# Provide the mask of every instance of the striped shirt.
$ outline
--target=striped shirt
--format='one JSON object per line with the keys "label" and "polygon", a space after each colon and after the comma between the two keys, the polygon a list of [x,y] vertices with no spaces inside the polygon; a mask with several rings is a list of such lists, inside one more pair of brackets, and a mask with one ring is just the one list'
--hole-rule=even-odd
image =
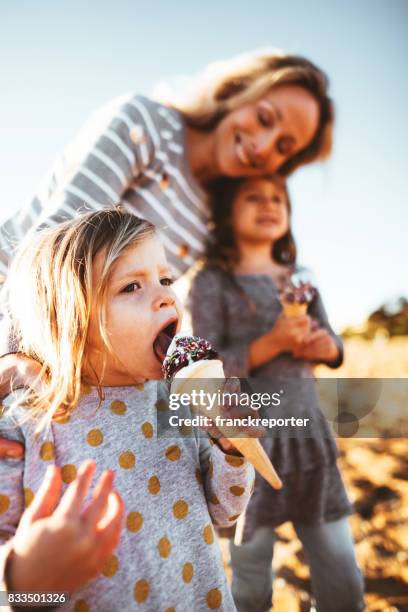
{"label": "striped shirt", "polygon": [[117,99],[97,112],[83,127],[77,137],[66,149],[40,187],[34,199],[0,226],[0,275],[7,276],[8,267],[21,239],[28,231],[55,225],[87,211],[110,207],[120,203],[129,211],[154,223],[159,230],[173,274],[178,277],[187,270],[203,252],[209,215],[205,200],[206,196],[193,177],[185,151],[185,121],[179,112],[142,96],[131,96]]}

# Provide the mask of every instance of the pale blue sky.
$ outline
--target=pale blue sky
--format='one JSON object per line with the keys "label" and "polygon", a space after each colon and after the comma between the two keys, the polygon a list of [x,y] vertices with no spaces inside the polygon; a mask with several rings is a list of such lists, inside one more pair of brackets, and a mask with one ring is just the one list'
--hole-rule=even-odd
{"label": "pale blue sky", "polygon": [[294,227],[302,263],[313,269],[335,327],[358,322],[383,301],[408,292],[408,198],[405,184],[408,134],[407,117],[408,84],[406,79],[408,6],[407,0],[312,0],[308,2],[289,0],[211,0],[195,2],[157,0],[153,2],[127,1],[23,1],[0,0],[0,67],[1,83],[0,144],[0,220],[10,214],[33,193],[41,177],[87,116],[97,107],[117,95],[134,91],[148,94],[158,80],[196,73],[208,62],[258,47],[274,46],[309,57],[328,72],[337,109],[334,155],[328,163],[300,170],[289,182],[294,206]]}

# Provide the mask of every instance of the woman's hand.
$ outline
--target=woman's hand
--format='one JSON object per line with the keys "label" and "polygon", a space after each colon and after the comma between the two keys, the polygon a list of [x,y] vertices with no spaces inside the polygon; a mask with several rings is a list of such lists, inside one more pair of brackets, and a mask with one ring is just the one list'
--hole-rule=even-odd
{"label": "woman's hand", "polygon": [[249,359],[250,369],[254,369],[266,363],[284,351],[292,353],[299,350],[303,342],[311,332],[311,318],[307,315],[290,318],[281,313],[275,323],[271,330],[251,343],[249,350]]}
{"label": "woman's hand", "polygon": [[326,329],[319,329],[312,332],[305,341],[298,349],[294,351],[294,357],[311,361],[332,362],[338,358],[339,354],[339,350],[338,346]]}
{"label": "woman's hand", "polygon": [[[39,375],[41,371],[41,364],[21,353],[8,354],[0,358],[0,399],[6,396],[13,390],[25,386],[29,386],[38,391],[44,383],[40,380]],[[6,458],[17,458],[21,459],[24,455],[24,446],[17,442],[0,438],[0,460]]]}
{"label": "woman's hand", "polygon": [[13,390],[25,386],[29,386],[36,390],[41,390],[44,383],[39,377],[41,370],[41,364],[33,359],[21,353],[10,353],[0,358],[0,398],[4,398]]}
{"label": "woman's hand", "polygon": [[9,590],[26,591],[44,591],[48,592],[65,591],[71,592],[83,586],[100,573],[104,564],[118,545],[122,528],[124,505],[118,493],[112,489],[114,474],[109,470],[104,472],[95,487],[92,500],[85,509],[83,503],[89,489],[95,469],[95,462],[88,460],[80,466],[77,477],[69,486],[60,500],[62,482],[59,468],[53,466],[48,469],[46,476],[33,500],[23,515],[13,540],[13,549],[7,564],[6,577]]}

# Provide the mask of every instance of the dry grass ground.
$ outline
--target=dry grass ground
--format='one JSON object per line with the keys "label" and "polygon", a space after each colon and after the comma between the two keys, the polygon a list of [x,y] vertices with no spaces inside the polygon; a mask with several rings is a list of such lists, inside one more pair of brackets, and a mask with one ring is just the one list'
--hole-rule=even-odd
{"label": "dry grass ground", "polygon": [[[407,612],[408,608],[408,462],[406,439],[367,439],[338,439],[341,456],[339,463],[351,499],[355,502],[356,512],[350,519],[355,540],[358,560],[365,576],[367,611]],[[274,587],[274,612],[304,612],[310,609],[310,579],[301,546],[291,525],[286,523],[278,529],[279,538],[274,559],[274,566],[277,578]],[[389,341],[380,340],[372,342],[355,339],[347,341],[345,362],[341,369],[332,374],[326,369],[319,369],[318,376],[365,377],[391,378],[398,377],[408,377],[408,339],[397,338]],[[231,579],[231,573],[228,563],[228,548],[226,539],[220,541],[227,574]],[[406,409],[408,398],[400,397],[400,410]]]}

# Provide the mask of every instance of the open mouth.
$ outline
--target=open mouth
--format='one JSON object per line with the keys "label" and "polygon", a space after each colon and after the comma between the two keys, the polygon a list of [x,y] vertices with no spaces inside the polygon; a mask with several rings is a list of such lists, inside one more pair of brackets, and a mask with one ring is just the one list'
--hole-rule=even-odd
{"label": "open mouth", "polygon": [[165,327],[160,330],[153,343],[153,350],[157,359],[162,364],[166,356],[167,351],[176,333],[178,320],[176,317],[166,323]]}
{"label": "open mouth", "polygon": [[274,225],[278,224],[279,221],[276,219],[272,217],[258,217],[260,218],[256,219],[256,223],[260,225]]}

